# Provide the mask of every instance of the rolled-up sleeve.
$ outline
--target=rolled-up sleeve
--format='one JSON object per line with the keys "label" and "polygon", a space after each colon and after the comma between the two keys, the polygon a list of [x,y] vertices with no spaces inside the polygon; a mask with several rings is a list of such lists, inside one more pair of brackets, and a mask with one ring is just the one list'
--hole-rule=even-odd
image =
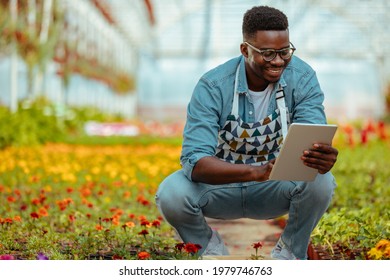
{"label": "rolled-up sleeve", "polygon": [[192,180],[192,171],[197,162],[203,157],[215,155],[215,150],[217,145],[218,133],[220,127],[219,123],[222,107],[222,98],[221,89],[212,86],[214,85],[204,77],[202,77],[196,86],[187,108],[187,119],[183,135],[182,153],[180,159],[183,171],[189,180]]}

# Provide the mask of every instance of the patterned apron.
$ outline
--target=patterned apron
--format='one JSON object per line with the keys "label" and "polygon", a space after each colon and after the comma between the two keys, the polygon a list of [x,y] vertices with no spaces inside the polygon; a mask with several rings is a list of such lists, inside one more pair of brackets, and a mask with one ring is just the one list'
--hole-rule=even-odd
{"label": "patterned apron", "polygon": [[252,123],[247,123],[242,120],[238,114],[239,102],[239,94],[237,90],[239,71],[238,67],[236,73],[234,94],[232,111],[223,127],[219,132],[218,139],[218,144],[215,155],[222,160],[236,164],[241,164],[262,165],[278,156],[283,140],[287,135],[288,125],[288,111],[285,105],[284,92],[280,84],[276,94],[277,108],[274,112],[258,122]]}

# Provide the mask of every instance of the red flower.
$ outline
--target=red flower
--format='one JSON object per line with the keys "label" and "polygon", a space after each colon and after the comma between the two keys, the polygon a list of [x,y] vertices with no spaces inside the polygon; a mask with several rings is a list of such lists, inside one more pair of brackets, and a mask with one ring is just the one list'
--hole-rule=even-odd
{"label": "red flower", "polygon": [[145,229],[143,230],[137,234],[141,235],[144,235],[145,236],[149,234],[149,232]]}
{"label": "red flower", "polygon": [[175,246],[176,249],[180,251],[182,251],[183,247],[184,249],[185,244],[183,243],[177,243]]}
{"label": "red flower", "polygon": [[70,222],[74,222],[76,219],[77,218],[73,215],[71,213],[68,217]]}
{"label": "red flower", "polygon": [[118,255],[115,255],[111,258],[114,260],[121,260],[124,258]]}
{"label": "red flower", "polygon": [[39,205],[41,203],[40,199],[36,198],[32,199],[32,204],[37,205]]}
{"label": "red flower", "polygon": [[263,246],[262,242],[256,242],[258,243],[253,243],[252,245],[254,249],[261,249]]}
{"label": "red flower", "polygon": [[152,223],[152,226],[157,227],[159,227],[161,224],[162,223],[158,220],[154,220]]}
{"label": "red flower", "polygon": [[199,244],[187,243],[186,245],[185,243],[184,250],[188,253],[194,253],[194,254],[198,252],[198,250],[202,248]]}
{"label": "red flower", "polygon": [[15,202],[16,200],[16,198],[12,196],[9,196],[7,199],[8,202],[11,203]]}
{"label": "red flower", "polygon": [[131,219],[134,219],[135,218],[135,214],[131,213],[129,215],[128,213],[128,217]]}
{"label": "red flower", "polygon": [[150,254],[148,252],[142,251],[143,252],[139,252],[138,255],[138,259],[143,260],[150,258]]}
{"label": "red flower", "polygon": [[39,214],[35,212],[33,212],[29,215],[34,219],[35,219],[39,218]]}

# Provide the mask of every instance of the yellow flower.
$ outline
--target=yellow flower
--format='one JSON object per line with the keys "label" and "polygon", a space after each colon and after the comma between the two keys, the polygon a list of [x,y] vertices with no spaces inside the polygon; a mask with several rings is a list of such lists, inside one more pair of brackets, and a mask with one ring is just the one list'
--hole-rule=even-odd
{"label": "yellow flower", "polygon": [[374,259],[378,260],[382,258],[382,252],[376,249],[377,248],[372,248],[368,253],[368,257],[369,255],[370,259]]}

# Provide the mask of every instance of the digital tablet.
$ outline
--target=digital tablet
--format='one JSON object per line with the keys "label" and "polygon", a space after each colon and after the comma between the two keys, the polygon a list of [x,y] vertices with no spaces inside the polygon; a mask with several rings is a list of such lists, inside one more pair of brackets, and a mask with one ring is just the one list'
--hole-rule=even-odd
{"label": "digital tablet", "polygon": [[303,155],[303,151],[312,148],[313,143],[331,144],[334,136],[337,129],[337,125],[312,124],[292,123],[289,128],[288,133],[270,174],[269,180],[307,181],[313,181],[318,173],[318,171],[303,164],[301,157]]}

